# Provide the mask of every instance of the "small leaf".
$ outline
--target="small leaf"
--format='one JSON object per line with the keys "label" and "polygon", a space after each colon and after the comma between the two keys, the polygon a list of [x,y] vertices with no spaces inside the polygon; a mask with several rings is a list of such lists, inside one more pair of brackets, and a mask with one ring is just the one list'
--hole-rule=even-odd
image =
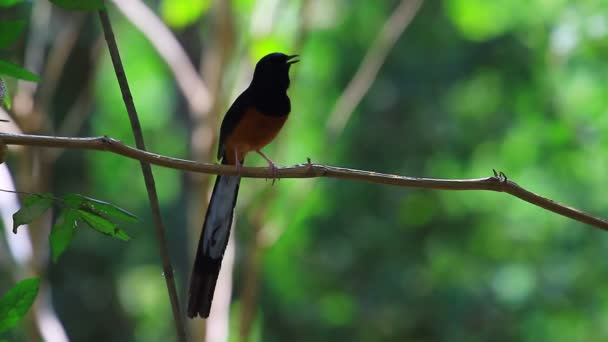
{"label": "small leaf", "polygon": [[94,214],[84,210],[78,210],[81,219],[86,223],[92,228],[102,233],[121,240],[126,241],[131,240],[127,233],[118,227],[118,225],[103,217]]}
{"label": "small leaf", "polygon": [[12,45],[19,37],[23,31],[25,27],[26,23],[24,20],[4,20],[0,22],[0,49],[6,48]]}
{"label": "small leaf", "polygon": [[64,201],[66,206],[73,209],[80,209],[81,205],[84,200],[84,196],[83,196],[76,194],[68,194],[61,197]]}
{"label": "small leaf", "polygon": [[21,225],[30,223],[37,218],[43,214],[46,210],[52,206],[53,202],[53,198],[52,194],[46,193],[37,194],[29,195],[25,200],[22,206],[13,216],[13,233],[17,234],[17,228]]}
{"label": "small leaf", "polygon": [[6,293],[0,300],[0,333],[12,328],[18,324],[18,323],[28,311],[36,298],[39,288],[40,278],[30,278],[21,281]]}
{"label": "small leaf", "polygon": [[22,0],[0,0],[0,7],[10,7],[18,3],[20,3],[24,1]]}
{"label": "small leaf", "polygon": [[37,82],[41,79],[38,76],[27,70],[17,65],[10,62],[4,60],[0,60],[0,75],[3,75],[18,78],[16,79],[20,79]]}
{"label": "small leaf", "polygon": [[54,4],[65,9],[72,10],[90,10],[88,11],[97,10],[101,10],[105,8],[103,0],[49,0]]}
{"label": "small leaf", "polygon": [[73,238],[79,217],[79,213],[73,209],[67,208],[62,211],[53,227],[49,238],[51,247],[52,259],[55,264],[59,258],[68,247]]}
{"label": "small leaf", "polygon": [[77,194],[69,194],[63,197],[69,205],[74,207],[94,214],[99,216],[108,217],[114,217],[126,220],[131,222],[135,222],[139,219],[135,215],[125,210],[110,203],[91,198]]}

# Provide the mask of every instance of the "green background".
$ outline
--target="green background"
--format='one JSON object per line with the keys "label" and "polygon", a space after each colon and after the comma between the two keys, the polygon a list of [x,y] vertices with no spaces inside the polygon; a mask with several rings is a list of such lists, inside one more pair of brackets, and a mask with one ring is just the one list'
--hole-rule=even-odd
{"label": "green background", "polygon": [[[329,115],[399,1],[264,1],[234,0],[230,16],[235,36],[222,73],[217,117],[205,123],[210,132],[217,132],[220,118],[237,93],[246,87],[253,65],[264,54],[275,51],[300,54],[301,62],[292,68],[292,113],[284,130],[265,151],[279,165],[303,164],[309,156],[313,162],[403,175],[448,178],[490,177],[494,168],[533,192],[607,218],[605,187],[608,165],[608,66],[608,2],[584,0],[427,0],[388,55],[370,88],[341,131],[328,130]],[[238,340],[240,315],[254,248],[259,250],[260,270],[251,336],[254,341],[309,341],[328,340],[379,341],[608,341],[608,235],[499,192],[417,190],[332,179],[283,179],[274,185],[259,179],[243,179],[236,216],[236,260],[231,311],[231,339]],[[44,271],[51,284],[53,303],[69,337],[76,341],[172,341],[172,321],[144,186],[137,162],[106,153],[66,151],[49,168],[47,186],[56,194],[76,192],[119,205],[141,217],[141,222],[124,227],[133,239],[126,244],[82,229],[61,259]],[[23,62],[30,39],[48,39],[43,56],[45,62],[66,17],[81,16],[77,38],[54,85],[54,94],[45,105],[47,126],[26,133],[55,134],[86,83],[92,84],[91,104],[75,136],[109,135],[133,146],[131,130],[96,15],[69,13],[35,0],[32,11],[52,11],[48,38],[36,37],[35,20],[28,16],[28,31],[5,57]],[[167,66],[145,37],[109,2],[110,15],[149,151],[192,159],[191,138],[195,121]],[[205,208],[194,211],[196,224],[189,228],[187,212],[195,188],[186,173],[154,167],[182,304],[194,246]],[[175,34],[195,65],[218,47],[219,2],[187,0],[146,1]],[[0,291],[10,287],[14,270],[6,267],[0,271]],[[26,337],[27,324],[7,337],[18,339]],[[8,165],[15,174],[24,170],[13,156]],[[259,156],[249,156],[247,165],[265,165]],[[43,72],[39,90],[49,86]]]}

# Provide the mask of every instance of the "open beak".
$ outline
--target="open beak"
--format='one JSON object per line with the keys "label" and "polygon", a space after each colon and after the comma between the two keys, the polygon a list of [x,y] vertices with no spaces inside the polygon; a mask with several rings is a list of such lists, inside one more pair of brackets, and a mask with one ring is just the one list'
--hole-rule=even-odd
{"label": "open beak", "polygon": [[292,65],[290,64],[294,64],[298,62],[299,62],[299,60],[295,58],[299,57],[299,55],[291,55],[287,57],[287,64]]}

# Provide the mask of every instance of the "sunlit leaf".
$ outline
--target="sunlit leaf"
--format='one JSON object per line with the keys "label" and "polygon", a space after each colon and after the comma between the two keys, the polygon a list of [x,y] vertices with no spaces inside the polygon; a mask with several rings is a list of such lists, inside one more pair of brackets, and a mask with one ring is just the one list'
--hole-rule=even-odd
{"label": "sunlit leaf", "polygon": [[68,247],[73,238],[79,217],[78,211],[70,208],[66,208],[61,213],[54,224],[49,238],[51,249],[53,262],[57,262],[58,259]]}
{"label": "sunlit leaf", "polygon": [[90,212],[96,215],[108,217],[114,217],[126,220],[131,222],[135,222],[138,220],[135,215],[125,210],[110,203],[91,198],[77,194],[69,194],[63,197],[67,204],[73,208],[79,209]]}
{"label": "sunlit leaf", "polygon": [[27,70],[13,63],[4,60],[0,60],[0,75],[8,76],[13,77],[19,79],[37,82],[41,79],[38,76]]}
{"label": "sunlit leaf", "polygon": [[25,28],[26,22],[22,20],[4,20],[0,22],[0,49],[6,48],[12,45],[17,39],[21,34]]}
{"label": "sunlit leaf", "polygon": [[30,278],[21,281],[8,291],[0,300],[0,333],[12,328],[18,324],[18,323],[28,311],[33,303],[37,295],[40,281],[39,278]]}
{"label": "sunlit leaf", "polygon": [[492,1],[476,0],[447,0],[445,3],[447,13],[456,26],[466,38],[476,41],[482,41],[496,37],[504,33],[516,25],[522,16],[517,9],[528,3],[515,0],[496,0]]}
{"label": "sunlit leaf", "polygon": [[17,233],[17,228],[21,225],[30,223],[34,220],[40,216],[48,209],[52,206],[53,202],[53,196],[48,193],[43,193],[39,194],[34,194],[27,196],[22,206],[13,216],[13,233]]}
{"label": "sunlit leaf", "polygon": [[54,4],[65,9],[72,10],[85,10],[89,11],[96,10],[101,10],[105,8],[103,0],[49,0]]}
{"label": "sunlit leaf", "polygon": [[118,227],[118,225],[103,217],[94,214],[84,210],[78,210],[80,218],[92,228],[97,231],[110,236],[121,240],[126,241],[131,240],[127,233]]}
{"label": "sunlit leaf", "polygon": [[171,26],[179,28],[184,27],[193,23],[206,11],[210,8],[211,2],[210,0],[182,0],[178,1],[170,0],[164,0],[161,5],[161,11],[163,19]]}

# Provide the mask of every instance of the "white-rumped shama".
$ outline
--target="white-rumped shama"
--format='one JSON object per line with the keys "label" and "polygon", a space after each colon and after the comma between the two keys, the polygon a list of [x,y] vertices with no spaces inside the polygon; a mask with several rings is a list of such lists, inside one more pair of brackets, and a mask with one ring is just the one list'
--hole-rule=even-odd
{"label": "white-rumped shama", "polygon": [[[271,53],[262,58],[257,64],[249,87],[239,95],[227,112],[221,125],[218,154],[222,164],[234,165],[239,171],[248,152],[257,152],[267,161],[272,172],[276,174],[277,170],[276,165],[260,150],[274,139],[284,124],[292,108],[287,92],[290,83],[289,70],[292,64],[298,62],[296,54],[290,56],[280,53]],[[218,175],[213,190],[203,226],[191,277],[187,313],[188,317],[193,318],[197,316],[208,317],[221,264],[228,240],[240,182],[240,176],[222,176]]]}

